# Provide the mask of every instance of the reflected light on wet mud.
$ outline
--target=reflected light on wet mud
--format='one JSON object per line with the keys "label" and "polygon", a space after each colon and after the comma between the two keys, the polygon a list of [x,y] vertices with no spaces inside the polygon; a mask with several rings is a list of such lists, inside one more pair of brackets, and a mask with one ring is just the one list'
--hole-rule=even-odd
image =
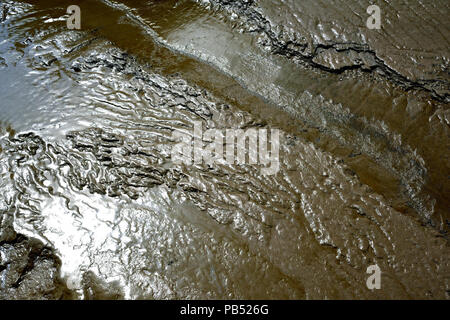
{"label": "reflected light on wet mud", "polygon": [[[253,1],[173,1],[84,0],[77,3],[81,9],[81,30],[69,30],[66,25],[68,1],[6,1],[7,13],[0,16],[0,282],[0,299],[449,299],[450,256],[448,239],[450,198],[448,47],[449,42],[448,3],[440,0],[429,4],[414,2],[408,10],[391,2],[381,7],[385,19],[380,30],[365,30],[366,4],[361,1]],[[280,133],[279,169],[275,175],[261,175],[261,165],[220,162],[213,165],[173,163],[171,156],[173,131],[191,132],[195,123],[201,123],[204,129],[277,129]],[[382,272],[381,289],[369,290],[366,285],[368,266],[377,264]],[[415,39],[400,33],[407,28],[413,31]]]}

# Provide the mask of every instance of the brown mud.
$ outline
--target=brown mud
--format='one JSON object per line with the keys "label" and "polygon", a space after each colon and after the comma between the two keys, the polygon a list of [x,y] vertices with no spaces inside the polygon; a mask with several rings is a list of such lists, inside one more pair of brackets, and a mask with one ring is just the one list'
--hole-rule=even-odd
{"label": "brown mud", "polygon": [[[448,299],[450,267],[448,240],[450,196],[448,69],[448,3],[425,4],[413,1],[409,7],[382,7],[386,19],[381,31],[365,31],[365,8],[362,2],[344,1],[347,5],[305,3],[261,1],[80,1],[82,29],[69,31],[66,26],[68,1],[2,1],[8,9],[0,26],[0,298],[11,299],[210,299]],[[204,128],[260,128],[280,130],[280,171],[274,176],[261,176],[260,166],[220,164],[184,166],[171,162],[172,131],[192,131],[193,121],[201,121]],[[375,263],[382,269],[382,289],[368,290],[366,268]],[[414,30],[414,39],[403,34],[405,29]]]}

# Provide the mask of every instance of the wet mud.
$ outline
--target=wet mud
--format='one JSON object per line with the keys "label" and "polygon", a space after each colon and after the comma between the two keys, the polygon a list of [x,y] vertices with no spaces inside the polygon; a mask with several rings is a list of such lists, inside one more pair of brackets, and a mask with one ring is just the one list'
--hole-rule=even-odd
{"label": "wet mud", "polygon": [[[69,1],[3,1],[0,39],[0,299],[449,299],[450,254],[448,241],[450,193],[448,70],[449,8],[445,1],[426,4],[414,1],[408,6],[384,4],[382,30],[365,30],[365,3],[358,1],[323,2],[271,1],[80,1],[82,30],[67,30],[66,23]],[[191,135],[194,121],[201,121],[203,129],[280,129],[280,169],[274,176],[261,175],[261,165],[218,164],[174,164],[171,158],[175,129]],[[368,266],[375,264],[382,270],[381,290],[369,290],[366,285]]]}

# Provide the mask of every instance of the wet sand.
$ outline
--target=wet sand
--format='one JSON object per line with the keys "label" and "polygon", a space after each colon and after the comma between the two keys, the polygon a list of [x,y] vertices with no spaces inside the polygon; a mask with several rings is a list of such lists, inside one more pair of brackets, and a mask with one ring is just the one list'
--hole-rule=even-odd
{"label": "wet sand", "polygon": [[[82,30],[67,30],[66,23],[68,1],[3,1],[10,9],[0,25],[0,191],[0,299],[448,299],[450,267],[448,240],[450,192],[448,69],[449,9],[447,3],[392,5],[381,7],[385,21],[381,30],[365,30],[365,4],[353,1],[331,3],[283,1],[277,5],[270,1],[202,1],[80,1]],[[172,131],[191,132],[194,121],[200,121],[204,129],[251,128],[280,129],[280,170],[273,176],[261,176],[260,165],[216,164],[177,165],[171,161]],[[368,290],[366,267],[375,264],[382,270],[381,290]]]}

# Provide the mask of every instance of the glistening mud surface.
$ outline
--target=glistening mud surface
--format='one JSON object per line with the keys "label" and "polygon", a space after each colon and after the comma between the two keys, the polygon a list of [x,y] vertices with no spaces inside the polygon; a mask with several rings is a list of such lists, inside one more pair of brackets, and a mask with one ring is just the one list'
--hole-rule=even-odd
{"label": "glistening mud surface", "polygon": [[[8,8],[0,25],[0,118],[2,122],[0,147],[0,298],[61,298],[112,299],[211,298],[275,299],[334,298],[416,298],[449,299],[449,265],[448,230],[450,184],[448,86],[448,4],[411,2],[408,7],[392,4],[382,8],[385,20],[382,31],[366,31],[364,2],[284,2],[257,1],[199,3],[188,1],[79,1],[82,12],[82,31],[69,31],[65,25],[67,1],[4,1]],[[193,121],[201,121],[204,128],[280,128],[280,171],[274,176],[261,176],[260,166],[219,164],[186,166],[171,163],[172,131],[192,131]],[[366,268],[375,263],[383,270],[381,290],[368,290]],[[415,29],[414,40],[398,32]],[[439,31],[424,35],[423,24],[429,31],[441,24]]]}

